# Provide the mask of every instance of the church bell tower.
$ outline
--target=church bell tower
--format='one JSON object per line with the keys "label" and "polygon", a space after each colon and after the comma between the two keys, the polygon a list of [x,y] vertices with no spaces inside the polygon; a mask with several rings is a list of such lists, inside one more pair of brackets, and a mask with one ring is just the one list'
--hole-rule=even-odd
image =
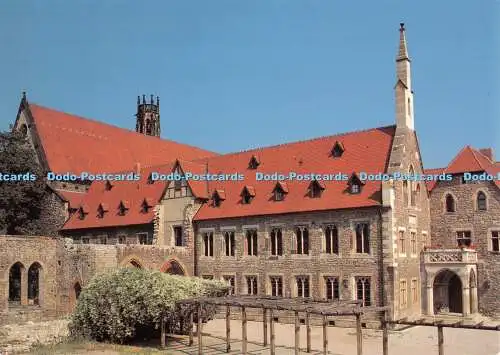
{"label": "church bell tower", "polygon": [[154,96],[152,95],[150,96],[150,100],[148,103],[146,100],[146,95],[142,95],[142,103],[139,95],[137,101],[136,128],[136,132],[146,135],[160,137],[160,115],[159,96],[156,97],[156,102],[154,102]]}

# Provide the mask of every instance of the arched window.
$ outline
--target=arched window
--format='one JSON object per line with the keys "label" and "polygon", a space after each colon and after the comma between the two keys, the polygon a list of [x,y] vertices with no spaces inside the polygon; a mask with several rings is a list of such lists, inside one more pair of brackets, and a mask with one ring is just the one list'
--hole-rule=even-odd
{"label": "arched window", "polygon": [[410,192],[409,190],[410,196],[410,206],[415,206],[416,204],[416,199],[415,190],[416,192],[414,178],[415,173],[413,167],[414,166],[410,166],[409,173],[410,180],[409,184]]}
{"label": "arched window", "polygon": [[30,267],[28,270],[28,300],[32,300],[33,304],[40,305],[40,283],[41,265],[35,262]]}
{"label": "arched window", "polygon": [[408,199],[408,183],[405,179],[403,182],[402,190],[403,188],[403,200],[404,206],[407,206],[409,202]]}
{"label": "arched window", "polygon": [[22,275],[25,270],[23,265],[19,261],[10,268],[9,273],[9,302],[21,302],[22,279]]}
{"label": "arched window", "polygon": [[451,194],[448,194],[446,197],[446,212],[454,212],[456,211],[455,200]]}
{"label": "arched window", "polygon": [[487,210],[487,199],[485,193],[481,191],[479,191],[477,195],[477,209],[481,211],[483,211]]}

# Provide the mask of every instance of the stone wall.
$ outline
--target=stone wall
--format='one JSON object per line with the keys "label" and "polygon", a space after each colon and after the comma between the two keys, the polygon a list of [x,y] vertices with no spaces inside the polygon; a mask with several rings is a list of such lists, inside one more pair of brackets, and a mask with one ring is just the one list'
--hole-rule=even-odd
{"label": "stone wall", "polygon": [[[445,248],[458,248],[456,232],[462,230],[471,231],[472,241],[476,248],[478,254],[477,275],[477,281],[480,312],[487,314],[500,314],[500,273],[500,253],[491,250],[491,230],[500,230],[500,190],[491,182],[478,182],[462,183],[461,176],[457,175],[450,181],[440,181],[431,192],[432,244]],[[478,191],[483,191],[487,197],[487,211],[478,211],[476,200]],[[453,195],[455,202],[456,212],[446,212],[445,198],[449,194]]]}

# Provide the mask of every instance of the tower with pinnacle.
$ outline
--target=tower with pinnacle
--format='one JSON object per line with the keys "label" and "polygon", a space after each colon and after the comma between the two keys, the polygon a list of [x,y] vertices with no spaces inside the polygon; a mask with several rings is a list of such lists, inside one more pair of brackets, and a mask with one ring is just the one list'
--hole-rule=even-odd
{"label": "tower with pinnacle", "polygon": [[398,128],[406,128],[412,130],[414,130],[413,94],[411,82],[411,61],[408,54],[404,22],[400,24],[400,33],[398,53],[396,59],[396,76],[397,74],[395,89],[396,124]]}
{"label": "tower with pinnacle", "polygon": [[154,101],[154,97],[152,94],[148,103],[146,100],[146,95],[142,95],[142,103],[139,95],[137,101],[136,128],[136,132],[146,135],[160,137],[160,115],[159,96],[156,97],[156,102]]}

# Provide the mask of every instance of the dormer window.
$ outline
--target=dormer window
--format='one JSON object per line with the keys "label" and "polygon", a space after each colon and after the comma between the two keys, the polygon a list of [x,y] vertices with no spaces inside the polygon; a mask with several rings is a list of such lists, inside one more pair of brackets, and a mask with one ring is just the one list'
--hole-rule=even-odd
{"label": "dormer window", "polygon": [[99,218],[103,218],[105,214],[108,210],[108,208],[106,204],[102,203],[98,206],[98,213],[97,217]]}
{"label": "dormer window", "polygon": [[257,169],[257,168],[260,164],[260,160],[254,155],[250,159],[248,168],[251,169]]}
{"label": "dormer window", "polygon": [[128,201],[121,201],[118,208],[118,213],[120,216],[124,216],[129,208],[129,204]]}
{"label": "dormer window", "polygon": [[213,207],[218,207],[220,206],[222,201],[225,200],[225,194],[224,190],[215,190],[212,196],[212,203]]}
{"label": "dormer window", "polygon": [[359,194],[361,191],[362,185],[364,185],[364,184],[359,178],[356,173],[353,173],[350,178],[348,182],[349,192],[352,194]]}
{"label": "dormer window", "polygon": [[141,212],[144,213],[148,213],[151,209],[153,206],[153,204],[152,199],[148,198],[146,198],[143,201],[142,205],[141,203]]}
{"label": "dormer window", "polygon": [[109,180],[107,181],[106,181],[105,185],[105,189],[106,191],[110,191],[113,187],[113,185]]}
{"label": "dormer window", "polygon": [[313,180],[309,186],[309,196],[312,198],[318,198],[321,196],[322,192],[325,188],[325,184],[317,180]]}
{"label": "dormer window", "polygon": [[177,191],[181,190],[182,188],[182,180],[174,180],[174,190]]}
{"label": "dormer window", "polygon": [[83,205],[78,208],[78,216],[80,220],[83,220],[88,213],[88,208],[85,206]]}
{"label": "dormer window", "polygon": [[278,182],[275,187],[273,191],[275,201],[280,201],[284,200],[285,196],[288,192],[288,188],[286,184],[287,183],[279,182]]}
{"label": "dormer window", "polygon": [[245,186],[241,194],[242,200],[242,204],[250,204],[250,203],[253,199],[255,196],[255,191],[253,187],[249,186]]}
{"label": "dormer window", "polygon": [[342,143],[338,141],[336,141],[331,151],[332,156],[336,158],[341,157],[345,149]]}
{"label": "dormer window", "polygon": [[147,184],[153,184],[154,182],[152,174],[151,173],[148,177],[147,182]]}

